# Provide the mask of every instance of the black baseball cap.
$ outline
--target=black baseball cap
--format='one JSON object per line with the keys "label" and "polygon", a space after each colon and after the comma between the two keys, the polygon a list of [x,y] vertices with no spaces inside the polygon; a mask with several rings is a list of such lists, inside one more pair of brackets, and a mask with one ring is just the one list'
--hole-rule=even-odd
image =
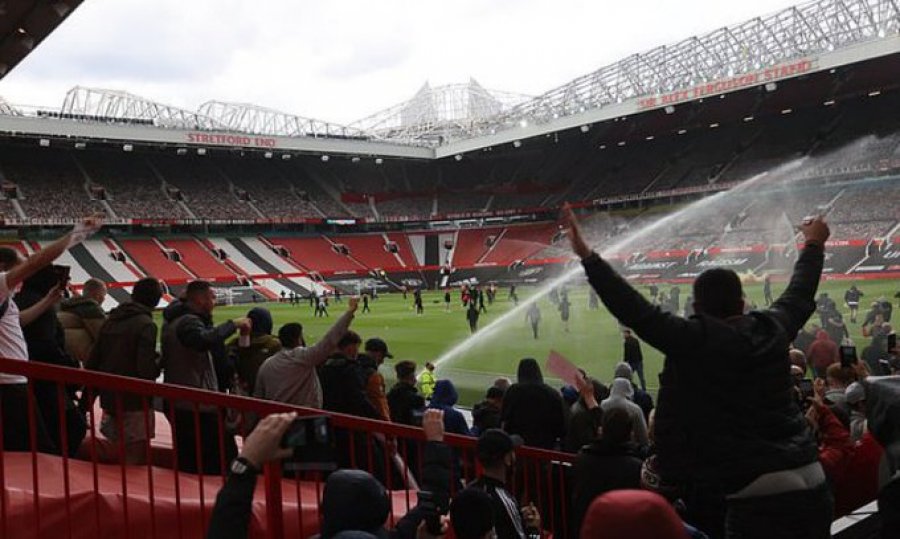
{"label": "black baseball cap", "polygon": [[393,359],[393,355],[389,353],[387,345],[385,341],[379,338],[371,338],[366,341],[364,347],[364,351],[369,351],[382,352],[384,356],[388,358]]}
{"label": "black baseball cap", "polygon": [[499,460],[507,454],[523,444],[523,439],[517,435],[510,435],[500,429],[495,428],[488,429],[482,433],[477,442],[477,454],[479,459],[483,462],[493,462]]}

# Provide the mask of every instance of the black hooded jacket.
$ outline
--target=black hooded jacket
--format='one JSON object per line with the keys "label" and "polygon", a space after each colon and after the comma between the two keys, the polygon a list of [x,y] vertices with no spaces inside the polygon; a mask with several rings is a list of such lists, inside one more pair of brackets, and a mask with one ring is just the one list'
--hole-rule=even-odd
{"label": "black hooded jacket", "polygon": [[791,280],[784,293],[767,310],[723,319],[700,314],[686,319],[662,311],[648,302],[595,253],[583,261],[589,281],[611,313],[650,345],[666,354],[659,390],[655,433],[661,474],[671,481],[691,480],[716,484],[726,492],[735,492],[762,474],[799,467],[818,461],[816,446],[794,397],[787,346],[815,310],[814,299],[824,260],[823,247],[808,244],[800,255]]}
{"label": "black hooded jacket", "polygon": [[517,382],[508,389],[504,397],[501,418],[503,427],[508,433],[521,435],[526,445],[553,450],[566,433],[567,411],[560,393],[544,383],[540,367],[534,359],[528,358],[521,361],[518,368]]}

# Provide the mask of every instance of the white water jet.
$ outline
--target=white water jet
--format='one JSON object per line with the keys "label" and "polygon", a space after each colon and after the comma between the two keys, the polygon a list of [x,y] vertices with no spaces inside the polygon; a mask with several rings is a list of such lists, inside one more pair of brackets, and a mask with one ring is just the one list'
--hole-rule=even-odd
{"label": "white water jet", "polygon": [[[602,256],[608,256],[621,250],[636,241],[657,233],[671,234],[669,227],[686,216],[757,186],[764,181],[777,181],[784,178],[787,173],[792,172],[805,163],[807,158],[803,157],[793,160],[770,171],[758,174],[746,180],[727,191],[723,191],[696,201],[637,230],[629,232],[618,238],[610,245],[601,246],[598,250]],[[549,291],[582,275],[584,270],[579,263],[561,275],[543,284],[538,291],[515,307],[472,335],[453,346],[434,361],[435,366],[439,368],[445,364],[452,363],[474,347],[496,335],[523,316],[525,311],[530,305],[546,295]]]}

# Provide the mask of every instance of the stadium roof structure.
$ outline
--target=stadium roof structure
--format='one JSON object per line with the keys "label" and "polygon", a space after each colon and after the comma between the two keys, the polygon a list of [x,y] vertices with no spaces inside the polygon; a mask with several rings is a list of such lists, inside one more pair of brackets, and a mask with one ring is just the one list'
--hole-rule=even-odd
{"label": "stadium roof structure", "polygon": [[438,146],[447,141],[465,137],[480,125],[507,112],[531,99],[528,95],[486,89],[473,78],[467,83],[432,87],[428,82],[409,100],[352,123],[376,139],[402,143]]}
{"label": "stadium roof structure", "polygon": [[671,111],[680,104],[828,70],[900,52],[900,8],[897,0],[816,0],[629,57],[534,97],[488,90],[472,80],[465,84],[433,88],[427,84],[407,101],[346,126],[315,120],[248,104],[206,102],[196,113],[123,92],[75,87],[67,94],[62,113],[33,114],[23,108],[6,107],[18,115],[0,114],[0,131],[28,135],[95,138],[180,145],[200,145],[375,156],[431,159],[447,157],[597,123],[657,109]]}
{"label": "stadium roof structure", "polygon": [[2,0],[0,4],[0,80],[8,73],[23,59],[29,54],[64,20],[81,4],[83,0]]}
{"label": "stadium roof structure", "polygon": [[232,131],[254,134],[293,137],[323,137],[364,139],[369,138],[364,130],[295,115],[251,104],[209,101],[199,106],[199,114],[212,119]]}

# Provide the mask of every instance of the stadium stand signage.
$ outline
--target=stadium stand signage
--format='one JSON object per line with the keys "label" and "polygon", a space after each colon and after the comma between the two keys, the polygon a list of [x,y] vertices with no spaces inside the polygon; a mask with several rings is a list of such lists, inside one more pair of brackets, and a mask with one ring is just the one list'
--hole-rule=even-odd
{"label": "stadium stand signage", "polygon": [[692,87],[638,100],[638,109],[643,110],[656,107],[673,105],[713,95],[725,93],[787,78],[794,77],[813,71],[818,63],[818,59],[811,59],[807,58],[777,65],[772,67],[728,78],[697,85]]}
{"label": "stadium stand signage", "polygon": [[234,134],[208,133],[196,132],[188,132],[186,138],[188,143],[243,147],[268,148],[277,148],[277,139],[273,137],[263,137]]}

